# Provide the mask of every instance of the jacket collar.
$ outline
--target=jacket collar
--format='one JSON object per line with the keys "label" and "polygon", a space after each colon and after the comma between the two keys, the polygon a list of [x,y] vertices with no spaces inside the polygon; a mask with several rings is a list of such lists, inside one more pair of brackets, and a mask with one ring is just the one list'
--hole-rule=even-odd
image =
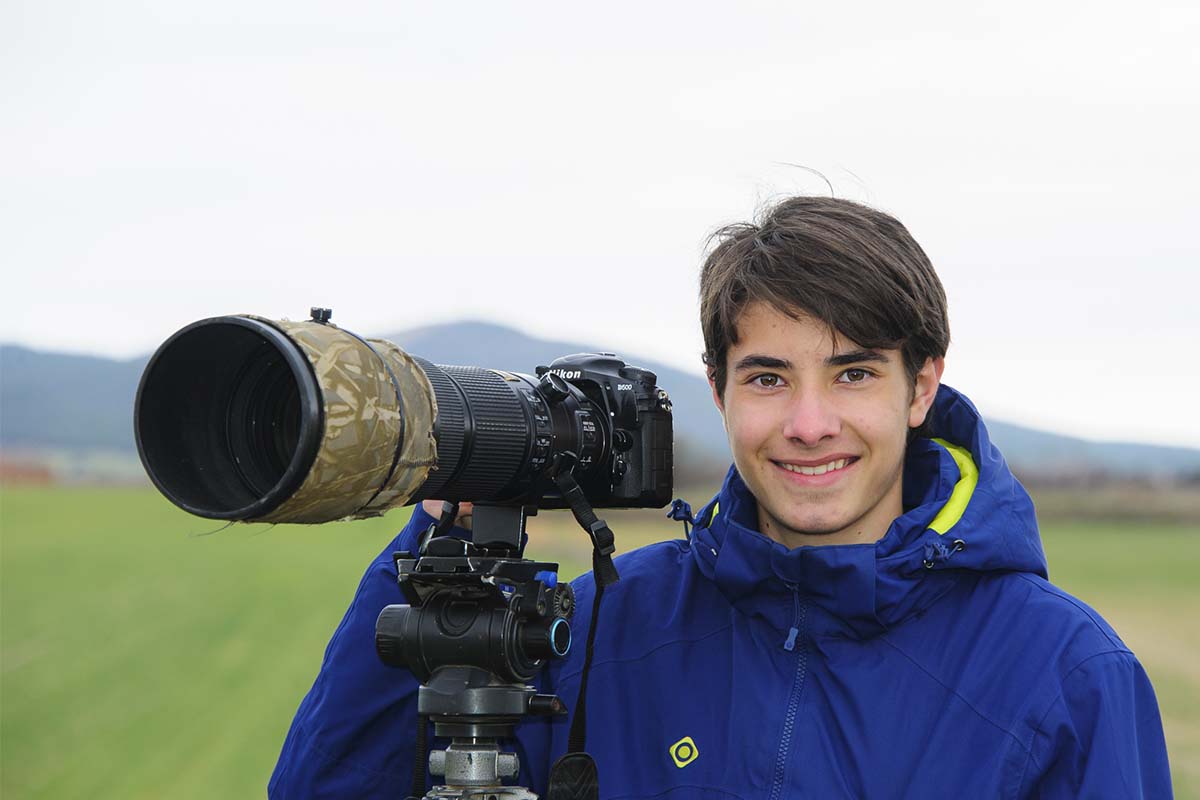
{"label": "jacket collar", "polygon": [[908,447],[904,470],[904,513],[893,521],[885,535],[876,543],[786,548],[757,531],[757,502],[733,467],[717,497],[700,513],[691,549],[701,572],[714,582],[732,603],[748,613],[758,613],[779,605],[781,594],[796,594],[826,612],[812,617],[813,633],[840,633],[861,637],[876,635],[930,606],[958,581],[977,572],[1021,570],[1045,576],[1046,568],[1031,502],[988,437],[985,426],[971,402],[951,388],[942,385],[930,413],[935,439],[916,439]]}

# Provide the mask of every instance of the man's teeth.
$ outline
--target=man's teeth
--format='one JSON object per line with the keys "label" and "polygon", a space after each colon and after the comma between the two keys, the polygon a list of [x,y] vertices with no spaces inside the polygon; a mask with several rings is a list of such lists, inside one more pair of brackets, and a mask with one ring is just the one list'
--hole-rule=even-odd
{"label": "man's teeth", "polygon": [[824,474],[830,471],[841,469],[849,463],[849,459],[839,459],[822,465],[812,466],[802,466],[780,463],[780,465],[786,470],[809,476],[815,476]]}

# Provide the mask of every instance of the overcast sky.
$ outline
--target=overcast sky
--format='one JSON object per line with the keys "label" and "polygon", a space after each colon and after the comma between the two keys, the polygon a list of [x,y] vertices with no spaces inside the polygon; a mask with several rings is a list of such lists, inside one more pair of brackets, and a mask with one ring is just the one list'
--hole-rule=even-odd
{"label": "overcast sky", "polygon": [[1195,3],[844,3],[440,3],[171,2],[7,0],[0,7],[0,243],[4,302],[0,340],[44,348],[124,357],[144,353],[192,319],[237,311],[302,318],[312,304],[330,305],[342,326],[371,334],[471,316],[506,323],[534,335],[600,343],[698,371],[697,276],[707,234],[781,196],[830,190],[800,165],[827,175],[836,193],[898,215],[932,257],[949,294],[953,340],[945,380],[974,398],[986,415],[1086,437],[1200,446],[1199,314],[1200,12]]}

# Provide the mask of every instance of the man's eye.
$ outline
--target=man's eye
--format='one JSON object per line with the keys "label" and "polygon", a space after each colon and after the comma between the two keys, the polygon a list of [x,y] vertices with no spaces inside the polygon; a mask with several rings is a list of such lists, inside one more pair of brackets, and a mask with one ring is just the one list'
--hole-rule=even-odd
{"label": "man's eye", "polygon": [[870,377],[871,373],[863,369],[848,369],[841,374],[839,381],[845,383],[857,383],[862,382]]}
{"label": "man's eye", "polygon": [[762,374],[752,379],[752,383],[765,388],[773,388],[779,385],[780,381],[779,376],[771,374]]}

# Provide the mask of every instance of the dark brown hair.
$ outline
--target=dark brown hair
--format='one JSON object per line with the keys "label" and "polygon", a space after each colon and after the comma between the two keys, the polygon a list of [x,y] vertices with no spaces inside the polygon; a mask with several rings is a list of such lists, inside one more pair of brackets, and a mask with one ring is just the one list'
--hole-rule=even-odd
{"label": "dark brown hair", "polygon": [[841,335],[866,348],[900,349],[910,383],[928,358],[944,356],[950,340],[945,292],[928,258],[903,225],[890,215],[844,199],[801,196],[783,200],[762,213],[758,222],[728,225],[709,238],[716,243],[705,261],[700,282],[701,321],[705,344],[704,361],[720,395],[725,389],[728,347],[737,342],[737,324],[743,311],[754,302],[765,302],[787,315],[807,314],[827,324],[834,336]]}

